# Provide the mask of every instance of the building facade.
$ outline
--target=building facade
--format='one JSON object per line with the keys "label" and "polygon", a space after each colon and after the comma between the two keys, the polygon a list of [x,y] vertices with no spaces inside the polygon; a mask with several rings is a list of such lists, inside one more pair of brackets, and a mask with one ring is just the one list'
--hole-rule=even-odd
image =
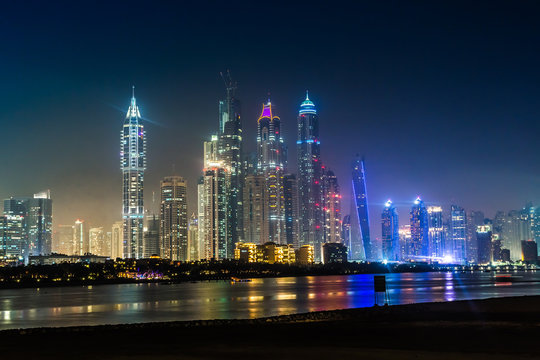
{"label": "building facade", "polygon": [[189,257],[188,250],[188,226],[187,203],[187,182],[181,176],[168,176],[163,179],[160,184],[161,203],[160,204],[160,249],[161,257],[175,261],[187,261]]}
{"label": "building facade", "polygon": [[382,252],[383,260],[392,261],[396,261],[400,260],[399,229],[399,220],[397,210],[390,199],[385,204],[381,217],[382,229],[381,228],[382,248]]}
{"label": "building facade", "polygon": [[351,258],[355,260],[371,260],[373,259],[369,220],[368,200],[366,183],[365,162],[363,158],[358,158],[353,162],[352,169],[352,175],[353,207],[351,217],[352,236],[351,241]]}
{"label": "building facade", "polygon": [[409,257],[414,259],[416,258],[427,257],[429,253],[429,236],[428,213],[423,201],[418,197],[415,201],[411,209],[410,216],[410,227],[411,235],[410,242],[408,245],[408,249]]}
{"label": "building facade", "polygon": [[446,249],[446,256],[450,256],[455,263],[465,263],[467,260],[466,254],[467,232],[467,218],[465,210],[463,208],[456,205],[451,205],[450,222],[450,228],[451,248]]}

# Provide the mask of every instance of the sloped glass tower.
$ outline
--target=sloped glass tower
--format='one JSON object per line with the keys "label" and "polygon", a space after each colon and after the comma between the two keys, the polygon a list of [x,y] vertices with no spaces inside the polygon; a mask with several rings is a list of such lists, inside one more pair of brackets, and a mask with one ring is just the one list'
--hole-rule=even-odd
{"label": "sloped glass tower", "polygon": [[134,94],[134,86],[130,106],[126,115],[121,133],[121,168],[123,175],[123,205],[122,209],[123,221],[123,238],[124,258],[139,258],[143,257],[143,233],[144,211],[143,191],[144,179],[144,172],[146,168],[146,135]]}
{"label": "sloped glass tower", "polygon": [[351,228],[353,232],[351,240],[351,247],[350,258],[353,260],[373,260],[372,245],[370,236],[368,202],[365,175],[365,163],[364,159],[357,158],[353,163],[352,170],[352,181],[353,201],[354,207],[353,211],[354,217],[351,215]]}

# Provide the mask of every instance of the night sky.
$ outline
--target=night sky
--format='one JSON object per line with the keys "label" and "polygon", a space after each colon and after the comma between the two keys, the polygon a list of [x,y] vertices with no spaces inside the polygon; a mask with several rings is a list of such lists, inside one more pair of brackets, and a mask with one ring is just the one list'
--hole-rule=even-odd
{"label": "night sky", "polygon": [[54,200],[54,225],[70,223],[80,217],[94,226],[108,226],[121,218],[121,177],[119,155],[119,135],[134,84],[148,136],[148,168],[145,178],[145,202],[150,208],[153,190],[158,194],[160,178],[174,172],[188,179],[191,211],[196,205],[196,182],[202,169],[202,142],[218,129],[218,100],[225,95],[219,72],[229,69],[239,85],[246,150],[254,150],[257,118],[269,92],[277,113],[281,117],[289,150],[290,170],[296,172],[296,115],[307,88],[318,109],[321,123],[321,150],[324,163],[336,172],[344,195],[344,214],[349,211],[351,160],[358,153],[365,156],[372,228],[379,234],[381,205],[390,197],[398,206],[401,224],[407,223],[409,207],[416,196],[421,195],[428,204],[457,204],[493,215],[495,211],[521,208],[527,200],[540,203],[539,125],[540,111],[540,3],[532,1],[449,1],[293,2],[273,2],[135,1],[87,2],[19,1],[0,4],[0,103],[1,143],[0,198],[30,195],[50,187]]}

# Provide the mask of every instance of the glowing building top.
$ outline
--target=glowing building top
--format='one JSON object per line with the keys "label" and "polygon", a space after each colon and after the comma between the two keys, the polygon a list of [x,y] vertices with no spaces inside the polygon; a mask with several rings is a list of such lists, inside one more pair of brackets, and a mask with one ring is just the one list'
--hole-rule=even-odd
{"label": "glowing building top", "polygon": [[306,99],[301,103],[300,108],[299,114],[301,115],[304,114],[312,114],[316,115],[317,114],[314,103],[309,99],[309,95],[307,90],[306,92]]}

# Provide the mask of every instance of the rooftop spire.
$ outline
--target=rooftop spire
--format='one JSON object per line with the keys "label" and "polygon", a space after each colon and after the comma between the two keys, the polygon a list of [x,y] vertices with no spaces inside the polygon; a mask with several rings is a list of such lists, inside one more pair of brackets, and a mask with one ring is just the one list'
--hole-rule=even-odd
{"label": "rooftop spire", "polygon": [[134,92],[135,87],[136,86],[132,85],[132,99],[136,98],[135,97]]}
{"label": "rooftop spire", "polygon": [[307,89],[306,91],[306,99],[304,100],[309,101],[310,101],[309,97],[309,93]]}

